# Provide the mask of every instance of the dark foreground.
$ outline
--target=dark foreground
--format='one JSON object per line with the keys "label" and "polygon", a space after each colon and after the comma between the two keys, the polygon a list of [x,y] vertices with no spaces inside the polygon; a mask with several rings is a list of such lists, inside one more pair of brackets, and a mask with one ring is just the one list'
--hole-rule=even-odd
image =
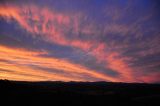
{"label": "dark foreground", "polygon": [[5,105],[16,106],[18,105],[23,106],[28,106],[32,105],[39,106],[39,105],[48,106],[52,105],[53,106],[62,106],[60,105],[69,106],[77,106],[79,105],[84,106],[88,105],[89,106],[93,105],[102,106],[134,106],[160,106],[160,84],[136,84],[120,83],[98,82],[20,82],[12,81],[0,80],[0,94],[1,98],[0,100],[1,106],[7,106]]}

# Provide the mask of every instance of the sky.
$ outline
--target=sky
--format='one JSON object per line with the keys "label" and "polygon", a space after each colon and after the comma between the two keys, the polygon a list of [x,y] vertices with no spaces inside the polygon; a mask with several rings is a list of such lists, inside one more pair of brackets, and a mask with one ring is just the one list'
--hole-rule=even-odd
{"label": "sky", "polygon": [[160,2],[157,0],[27,0],[23,1],[19,0],[2,0],[0,3],[0,79],[16,80],[21,81],[98,81],[121,82],[160,83]]}

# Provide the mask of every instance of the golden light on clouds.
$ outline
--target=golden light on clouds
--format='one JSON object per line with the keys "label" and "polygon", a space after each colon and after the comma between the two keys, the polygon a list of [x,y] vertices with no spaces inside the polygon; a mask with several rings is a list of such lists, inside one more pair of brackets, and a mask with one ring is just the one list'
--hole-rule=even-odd
{"label": "golden light on clouds", "polygon": [[[78,81],[104,81],[127,82],[154,82],[159,81],[159,60],[158,53],[160,52],[159,39],[159,30],[157,18],[157,14],[155,14],[154,9],[150,7],[149,10],[152,11],[149,15],[143,5],[143,7],[141,15],[130,17],[127,13],[139,13],[134,11],[134,9],[129,9],[125,8],[121,9],[113,4],[112,5],[106,4],[103,9],[96,9],[94,13],[85,5],[83,9],[76,9],[77,7],[60,6],[65,4],[58,2],[52,6],[46,3],[42,6],[41,3],[36,3],[31,1],[25,2],[10,2],[9,1],[0,4],[0,70],[0,78],[4,79],[25,80],[31,80],[35,81],[44,80]],[[96,5],[89,8],[100,8]],[[134,23],[127,20],[135,20]],[[145,28],[145,24],[150,27]]]}
{"label": "golden light on clouds", "polygon": [[[93,78],[102,79],[100,80],[116,81],[116,79],[110,77],[97,72],[94,70],[90,70],[84,67],[67,61],[54,58],[49,58],[41,56],[40,55],[44,53],[42,52],[38,52],[28,51],[21,49],[13,48],[9,48],[4,46],[0,46],[0,56],[1,54],[0,60],[4,60],[5,61],[0,61],[0,70],[2,70],[0,75],[3,78],[7,77],[13,79],[17,79],[26,80],[24,79],[33,80],[55,80],[71,81],[73,80],[78,81],[82,81],[89,80],[86,78],[82,76],[87,76]],[[59,70],[59,73],[49,72],[40,68],[36,69],[35,67],[40,67],[42,66],[47,69]],[[4,70],[9,70],[7,71],[2,71]],[[74,75],[71,77],[69,76]],[[44,54],[46,53],[45,51]]]}

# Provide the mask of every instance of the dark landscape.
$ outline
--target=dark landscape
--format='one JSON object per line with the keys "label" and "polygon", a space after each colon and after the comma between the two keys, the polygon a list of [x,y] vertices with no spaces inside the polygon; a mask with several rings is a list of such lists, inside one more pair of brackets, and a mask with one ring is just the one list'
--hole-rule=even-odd
{"label": "dark landscape", "polygon": [[155,84],[133,83],[122,83],[100,82],[62,82],[58,81],[52,82],[34,82],[16,81],[0,80],[0,87],[1,103],[5,103],[4,104],[0,106],[13,105],[19,105],[24,106],[24,105],[28,106],[33,105],[45,105],[43,106],[51,105],[55,106],[66,105],[72,106],[81,105],[89,105],[87,106],[95,105],[99,106],[103,105],[110,106],[120,106],[118,105],[127,106],[138,106],[136,105],[145,106],[158,106],[159,103],[160,105],[160,84]]}

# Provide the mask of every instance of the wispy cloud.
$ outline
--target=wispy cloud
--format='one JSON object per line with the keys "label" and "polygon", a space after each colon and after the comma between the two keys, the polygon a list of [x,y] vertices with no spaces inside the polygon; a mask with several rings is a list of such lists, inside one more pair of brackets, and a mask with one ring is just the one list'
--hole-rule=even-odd
{"label": "wispy cloud", "polygon": [[[82,76],[90,76],[91,79],[93,79],[98,80],[96,79],[102,80],[115,81],[118,79],[105,75],[104,75],[93,70],[90,70],[82,66],[60,59],[52,58],[45,58],[38,55],[44,54],[47,52],[38,52],[28,51],[20,49],[14,49],[2,46],[0,46],[0,50],[1,60],[6,60],[11,62],[9,63],[4,61],[0,61],[0,69],[5,70],[12,70],[15,72],[13,73],[6,71],[1,71],[0,73],[2,74],[0,75],[2,78],[14,76],[16,76],[11,79],[17,78],[15,77],[17,76],[22,77],[22,75],[24,79],[28,79],[26,78],[30,77],[32,78],[27,80],[61,80],[68,81],[73,80],[80,81],[84,81],[91,80]],[[46,70],[41,69],[39,68],[37,69],[34,67],[31,66],[41,67],[53,69],[53,72],[49,72]],[[54,70],[60,70],[60,73],[55,73]],[[28,74],[29,75],[25,78],[24,74]],[[39,77],[41,76],[45,77],[43,78]],[[22,73],[21,74],[21,75],[18,74]],[[83,78],[78,78],[81,77]]]}
{"label": "wispy cloud", "polygon": [[[140,11],[134,18],[132,14],[135,10],[136,2],[134,4],[130,3],[127,3],[125,9],[122,2],[121,6],[118,4],[113,8],[114,5],[106,6],[99,12],[104,16],[99,17],[93,18],[92,14],[85,14],[88,12],[80,11],[59,11],[48,6],[41,6],[35,3],[19,4],[14,3],[1,4],[0,9],[0,16],[4,18],[4,20],[16,21],[22,30],[26,31],[28,34],[36,39],[39,38],[44,41],[49,43],[71,48],[75,51],[79,51],[89,56],[93,57],[95,61],[90,62],[87,64],[103,64],[101,69],[95,68],[97,66],[86,67],[89,66],[82,63],[88,60],[86,59],[81,60],[81,62],[75,62],[71,56],[66,57],[64,60],[53,56],[48,57],[44,57],[41,55],[49,55],[54,53],[48,50],[44,52],[40,51],[34,51],[32,55],[27,56],[30,52],[25,49],[20,51],[21,54],[17,55],[17,49],[15,50],[9,47],[5,47],[1,46],[2,50],[0,51],[7,49],[7,55],[10,51],[10,60],[5,54],[1,53],[4,57],[2,59],[14,61],[16,63],[11,67],[17,67],[17,66],[31,70],[34,72],[36,70],[34,66],[39,67],[37,73],[42,72],[46,73],[50,73],[49,69],[61,70],[63,73],[57,73],[53,71],[53,77],[47,77],[47,74],[45,75],[46,79],[52,80],[102,80],[113,81],[136,82],[152,82],[159,81],[159,79],[149,80],[147,79],[154,79],[151,77],[157,76],[160,72],[156,72],[149,77],[150,70],[154,69],[152,68],[149,70],[145,68],[140,68],[145,66],[142,61],[149,61],[149,56],[153,55],[157,57],[157,54],[159,54],[159,38],[158,25],[154,19],[154,13],[150,14]],[[110,74],[106,74],[105,71],[113,73],[118,73],[116,77]],[[7,63],[3,63],[3,67],[1,69],[5,70],[9,70],[9,68],[3,68]],[[152,12],[155,9],[150,6],[148,10]],[[80,52],[76,57],[81,58]],[[141,63],[141,67],[135,63]],[[17,56],[21,59],[15,59]],[[85,77],[82,76],[89,76],[91,78]],[[130,11],[131,15],[126,11]],[[147,26],[151,26],[150,30]],[[151,62],[159,65],[159,63]],[[122,7],[122,10],[118,9]],[[14,54],[14,58],[11,56]],[[29,65],[33,63],[33,66]],[[67,75],[68,72],[71,75]],[[40,74],[41,77],[43,74]]]}

